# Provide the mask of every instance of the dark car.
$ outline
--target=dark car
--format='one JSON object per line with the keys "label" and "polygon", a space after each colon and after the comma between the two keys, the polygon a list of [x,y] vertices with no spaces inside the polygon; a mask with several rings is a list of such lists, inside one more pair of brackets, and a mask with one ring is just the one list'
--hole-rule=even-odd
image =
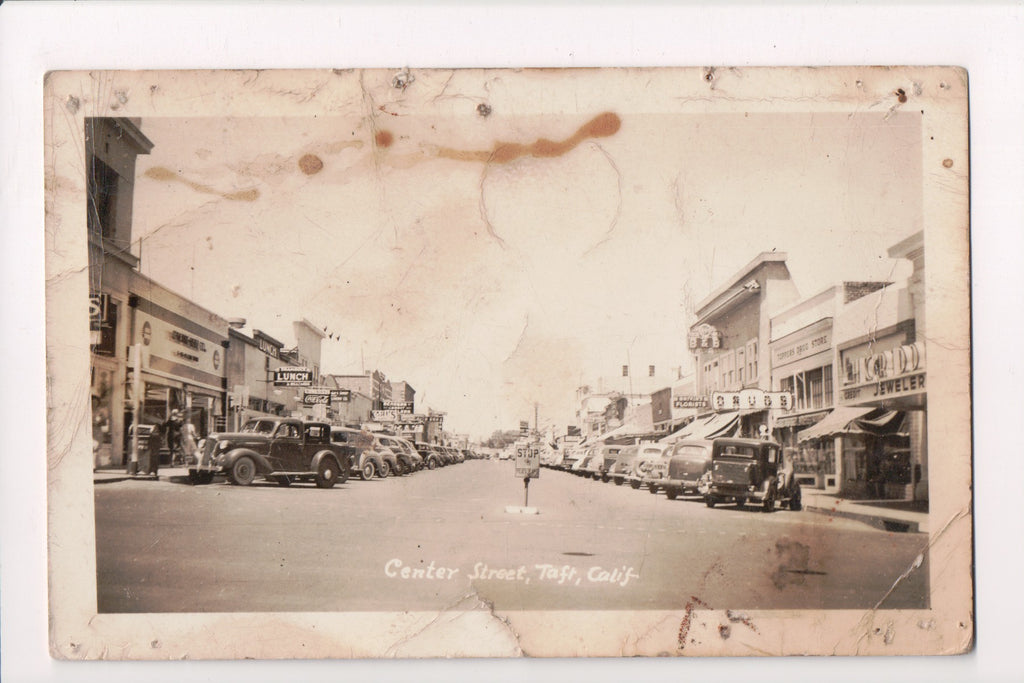
{"label": "dark car", "polygon": [[397,458],[397,474],[408,474],[414,472],[422,466],[422,459],[412,446],[403,440],[393,436],[377,435],[376,438],[380,444],[390,450]]}
{"label": "dark car", "polygon": [[372,433],[364,430],[345,427],[333,426],[331,430],[331,440],[335,443],[350,448],[351,458],[350,471],[365,481],[373,478],[384,470],[385,462],[379,453],[375,451]]}
{"label": "dark car", "polygon": [[210,481],[214,473],[225,473],[232,484],[248,486],[258,475],[286,487],[295,481],[312,480],[321,488],[331,488],[337,481],[347,481],[352,451],[332,442],[329,424],[316,422],[306,422],[292,418],[260,418],[248,421],[239,432],[210,434],[204,441],[200,462],[189,468],[190,479],[197,482]]}
{"label": "dark car", "polygon": [[674,499],[680,495],[701,495],[705,494],[706,479],[705,475],[710,471],[714,441],[695,439],[676,442],[666,456],[667,465],[664,469],[664,475],[658,482],[649,484],[652,489],[656,487],[664,492],[669,499]]}
{"label": "dark car", "polygon": [[773,511],[777,502],[794,510],[799,510],[802,506],[800,486],[793,475],[791,464],[784,461],[782,449],[777,442],[751,439],[716,439],[712,442],[711,467],[705,501],[709,508],[723,502],[735,502],[740,508],[752,500],[766,512]]}
{"label": "dark car", "polygon": [[414,446],[423,459],[425,468],[432,470],[447,464],[443,456],[434,445],[423,442],[415,442]]}

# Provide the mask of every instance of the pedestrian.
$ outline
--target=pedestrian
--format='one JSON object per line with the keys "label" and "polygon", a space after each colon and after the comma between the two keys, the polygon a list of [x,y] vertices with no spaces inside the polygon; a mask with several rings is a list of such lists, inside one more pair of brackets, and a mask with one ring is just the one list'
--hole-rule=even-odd
{"label": "pedestrian", "polygon": [[[181,435],[181,441],[185,464],[191,464],[196,455],[197,449],[197,430],[190,418],[184,422]],[[196,458],[195,462],[199,462]]]}
{"label": "pedestrian", "polygon": [[181,443],[183,422],[182,414],[178,409],[172,410],[168,419],[164,425],[167,447],[170,452],[170,464],[173,466],[179,465],[182,451]]}

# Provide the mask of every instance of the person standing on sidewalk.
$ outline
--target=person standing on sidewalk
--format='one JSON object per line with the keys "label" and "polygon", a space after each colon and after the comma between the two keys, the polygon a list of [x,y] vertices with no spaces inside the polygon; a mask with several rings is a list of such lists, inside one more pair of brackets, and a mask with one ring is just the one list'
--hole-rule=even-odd
{"label": "person standing on sidewalk", "polygon": [[179,464],[182,456],[182,437],[183,417],[180,410],[173,409],[165,425],[167,446],[170,452],[170,462],[171,466],[175,466]]}
{"label": "person standing on sidewalk", "polygon": [[[184,464],[188,465],[192,463],[197,451],[197,431],[195,426],[190,417],[184,421],[181,433],[181,442]],[[194,462],[198,462],[197,458]]]}

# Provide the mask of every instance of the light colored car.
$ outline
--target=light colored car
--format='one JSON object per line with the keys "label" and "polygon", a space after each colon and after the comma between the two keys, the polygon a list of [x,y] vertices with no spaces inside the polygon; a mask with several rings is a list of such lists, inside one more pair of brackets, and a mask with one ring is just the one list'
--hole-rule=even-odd
{"label": "light colored car", "polygon": [[634,469],[639,452],[638,446],[626,446],[621,449],[613,463],[608,469],[608,477],[618,486],[630,480],[634,475]]}
{"label": "light colored car", "polygon": [[640,489],[644,484],[650,486],[652,482],[663,477],[667,471],[667,463],[665,456],[670,446],[658,443],[645,443],[638,446],[638,455],[634,465],[634,470],[628,481],[633,489]]}

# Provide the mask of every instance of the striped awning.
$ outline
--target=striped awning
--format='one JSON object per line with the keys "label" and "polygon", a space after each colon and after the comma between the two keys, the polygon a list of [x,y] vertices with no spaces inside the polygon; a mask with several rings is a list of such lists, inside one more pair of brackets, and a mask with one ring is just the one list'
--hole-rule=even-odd
{"label": "striped awning", "polygon": [[876,409],[871,407],[837,407],[819,422],[798,433],[798,442],[802,442],[815,439],[828,437],[843,433],[864,433],[854,422],[858,419]]}

